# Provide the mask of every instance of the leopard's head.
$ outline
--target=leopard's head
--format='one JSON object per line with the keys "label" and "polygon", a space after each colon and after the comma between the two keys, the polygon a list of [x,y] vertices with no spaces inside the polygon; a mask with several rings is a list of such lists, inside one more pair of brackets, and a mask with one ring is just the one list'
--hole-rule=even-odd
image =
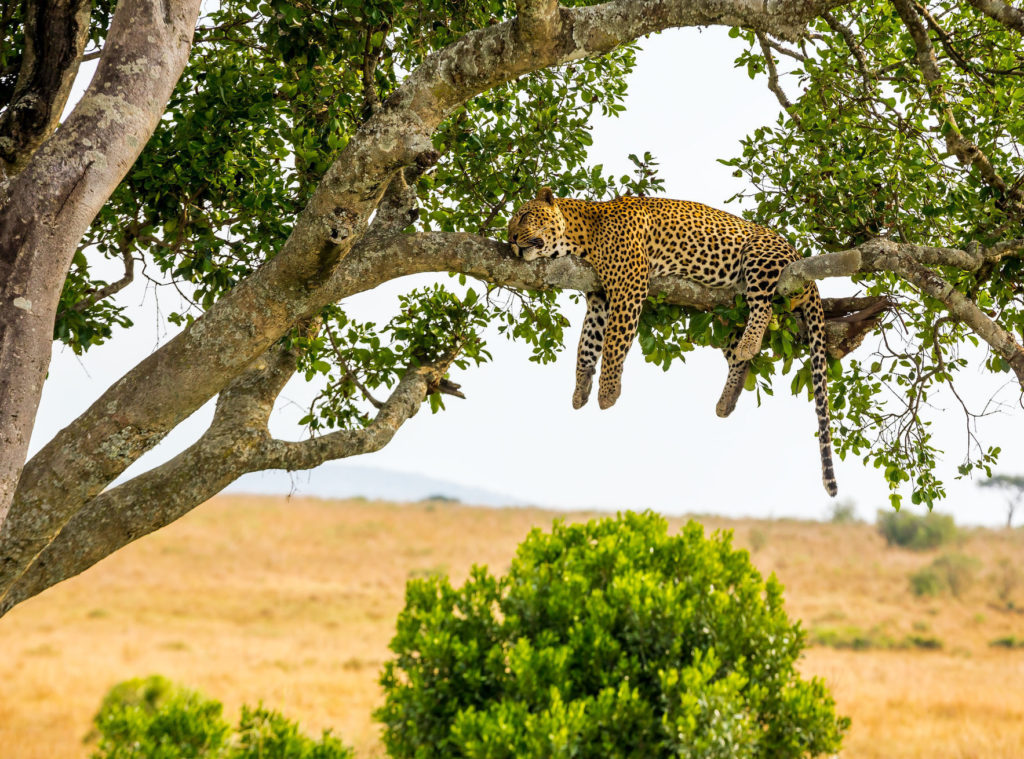
{"label": "leopard's head", "polygon": [[560,254],[559,247],[553,244],[563,236],[566,228],[566,222],[550,188],[544,187],[538,193],[536,199],[526,202],[515,211],[510,220],[508,230],[508,237],[513,253],[528,261],[543,257],[555,257]]}

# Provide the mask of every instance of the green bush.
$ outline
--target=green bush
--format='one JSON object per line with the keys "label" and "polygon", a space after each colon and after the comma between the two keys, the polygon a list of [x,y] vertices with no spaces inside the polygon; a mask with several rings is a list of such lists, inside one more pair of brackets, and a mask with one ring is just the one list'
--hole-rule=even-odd
{"label": "green bush", "polygon": [[729,534],[705,538],[702,526],[691,521],[678,536],[668,536],[666,521],[652,514],[627,514],[572,527],[557,522],[549,535],[534,529],[518,550],[507,575],[498,578],[477,566],[462,587],[454,588],[445,577],[409,581],[392,648],[397,657],[386,664],[382,679],[387,701],[375,714],[385,727],[384,740],[392,757],[452,757],[497,758],[670,756],[739,759],[799,757],[837,752],[849,719],[835,717],[833,700],[821,680],[802,681],[793,666],[804,645],[804,633],[784,615],[781,586],[773,576],[764,581],[743,551],[732,550]]}
{"label": "green bush", "polygon": [[885,539],[888,545],[894,545],[915,550],[928,550],[950,542],[956,539],[958,532],[952,515],[929,512],[923,515],[917,515],[907,511],[898,511],[878,510],[876,523],[878,531]]}
{"label": "green bush", "polygon": [[909,575],[912,592],[919,596],[937,596],[949,593],[960,599],[968,592],[975,582],[980,564],[978,560],[972,557],[957,553],[947,553],[934,559],[930,565]]}
{"label": "green bush", "polygon": [[326,731],[318,742],[300,733],[297,725],[275,712],[262,708],[243,707],[238,729],[233,731],[222,717],[222,705],[195,692],[175,685],[161,676],[130,680],[114,686],[104,699],[94,721],[100,742],[91,759],[351,759],[353,752]]}
{"label": "green bush", "polygon": [[890,649],[898,647],[897,641],[883,628],[876,626],[866,631],[856,625],[848,625],[839,627],[818,627],[811,630],[810,641],[812,645],[828,647],[838,649],[860,650],[879,649]]}
{"label": "green bush", "polygon": [[832,523],[837,524],[853,524],[860,521],[857,516],[855,502],[848,500],[833,502],[827,511],[827,520]]}
{"label": "green bush", "polygon": [[912,592],[916,596],[921,597],[923,596],[934,597],[940,596],[946,592],[947,587],[942,577],[931,567],[926,567],[914,572],[909,575],[909,580]]}
{"label": "green bush", "polygon": [[1024,637],[1020,637],[1013,635],[1007,635],[990,641],[989,645],[993,647],[999,647],[1011,649],[1024,649]]}

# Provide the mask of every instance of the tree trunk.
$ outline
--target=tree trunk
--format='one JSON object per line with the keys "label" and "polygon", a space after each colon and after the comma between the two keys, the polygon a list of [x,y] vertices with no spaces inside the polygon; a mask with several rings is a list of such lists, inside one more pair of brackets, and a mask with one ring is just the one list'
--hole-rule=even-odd
{"label": "tree trunk", "polygon": [[[52,331],[59,297],[71,260],[94,217],[133,164],[158,123],[188,57],[201,0],[121,0],[93,81],[71,115],[34,153],[21,171],[0,188],[0,534],[10,534],[8,515],[24,460],[52,348]],[[37,546],[39,512],[19,526],[23,532],[0,553],[0,576],[26,564],[21,547]]]}

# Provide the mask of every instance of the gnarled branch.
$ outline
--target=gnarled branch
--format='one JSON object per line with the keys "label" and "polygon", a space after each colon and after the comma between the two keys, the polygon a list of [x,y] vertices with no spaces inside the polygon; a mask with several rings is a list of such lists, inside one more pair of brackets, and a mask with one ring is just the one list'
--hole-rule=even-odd
{"label": "gnarled branch", "polygon": [[74,575],[79,574],[118,549],[182,517],[245,473],[276,468],[294,470],[308,469],[329,461],[379,450],[390,441],[399,428],[418,411],[427,394],[438,388],[451,359],[408,370],[367,428],[339,431],[298,443],[271,439],[266,425],[275,400],[295,369],[295,355],[278,342],[220,394],[213,423],[198,441],[166,463],[96,497],[86,507],[78,511],[12,587],[0,604],[0,617],[13,606]]}

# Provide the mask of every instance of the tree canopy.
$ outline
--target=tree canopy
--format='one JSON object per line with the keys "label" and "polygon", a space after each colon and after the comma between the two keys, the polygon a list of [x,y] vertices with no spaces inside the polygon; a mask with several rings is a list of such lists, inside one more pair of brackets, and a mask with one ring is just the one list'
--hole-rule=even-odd
{"label": "tree canopy", "polygon": [[[712,24],[732,27],[738,64],[776,93],[785,113],[750,136],[727,163],[752,186],[755,219],[782,232],[810,258],[790,266],[781,290],[792,293],[810,278],[852,277],[864,296],[827,300],[836,449],[877,466],[894,491],[904,485],[914,502],[931,504],[945,492],[929,431],[927,400],[939,385],[957,389],[965,343],[988,344],[987,370],[1024,380],[1022,253],[1024,246],[1023,12],[998,0],[955,2],[805,0],[752,5],[736,0],[626,0],[558,5],[550,0],[330,0],[326,2],[227,0],[200,18],[198,0],[30,0],[3,3],[0,101],[0,613],[192,509],[248,470],[301,468],[380,449],[426,400],[436,412],[458,388],[446,374],[488,361],[487,325],[529,345],[536,361],[550,361],[563,347],[567,323],[555,294],[599,288],[591,267],[577,260],[523,263],[497,242],[510,210],[545,183],[559,195],[600,199],[662,191],[655,155],[633,155],[633,176],[617,176],[587,161],[592,115],[621,113],[638,38],[665,28]],[[189,306],[167,316],[182,332],[145,359],[27,463],[24,458],[53,337],[81,353],[132,325],[115,294],[140,275],[178,287]],[[701,344],[722,346],[746,314],[739,294],[662,277],[642,318],[639,345],[648,361],[667,367]],[[748,388],[807,390],[800,326],[780,305],[778,324],[753,366]],[[347,314],[343,299],[403,275],[427,271],[452,273],[451,283],[408,291],[390,322],[371,325]],[[111,489],[109,483],[193,411],[216,395],[217,415],[201,439],[174,459]],[[270,436],[266,421],[283,384],[297,372],[323,387],[304,419],[310,438],[290,443]],[[89,89],[55,132],[79,63],[100,58]],[[975,440],[960,473],[993,466],[999,445]],[[124,276],[110,282],[96,273],[100,257],[123,262]],[[873,353],[843,360],[870,333]]]}

